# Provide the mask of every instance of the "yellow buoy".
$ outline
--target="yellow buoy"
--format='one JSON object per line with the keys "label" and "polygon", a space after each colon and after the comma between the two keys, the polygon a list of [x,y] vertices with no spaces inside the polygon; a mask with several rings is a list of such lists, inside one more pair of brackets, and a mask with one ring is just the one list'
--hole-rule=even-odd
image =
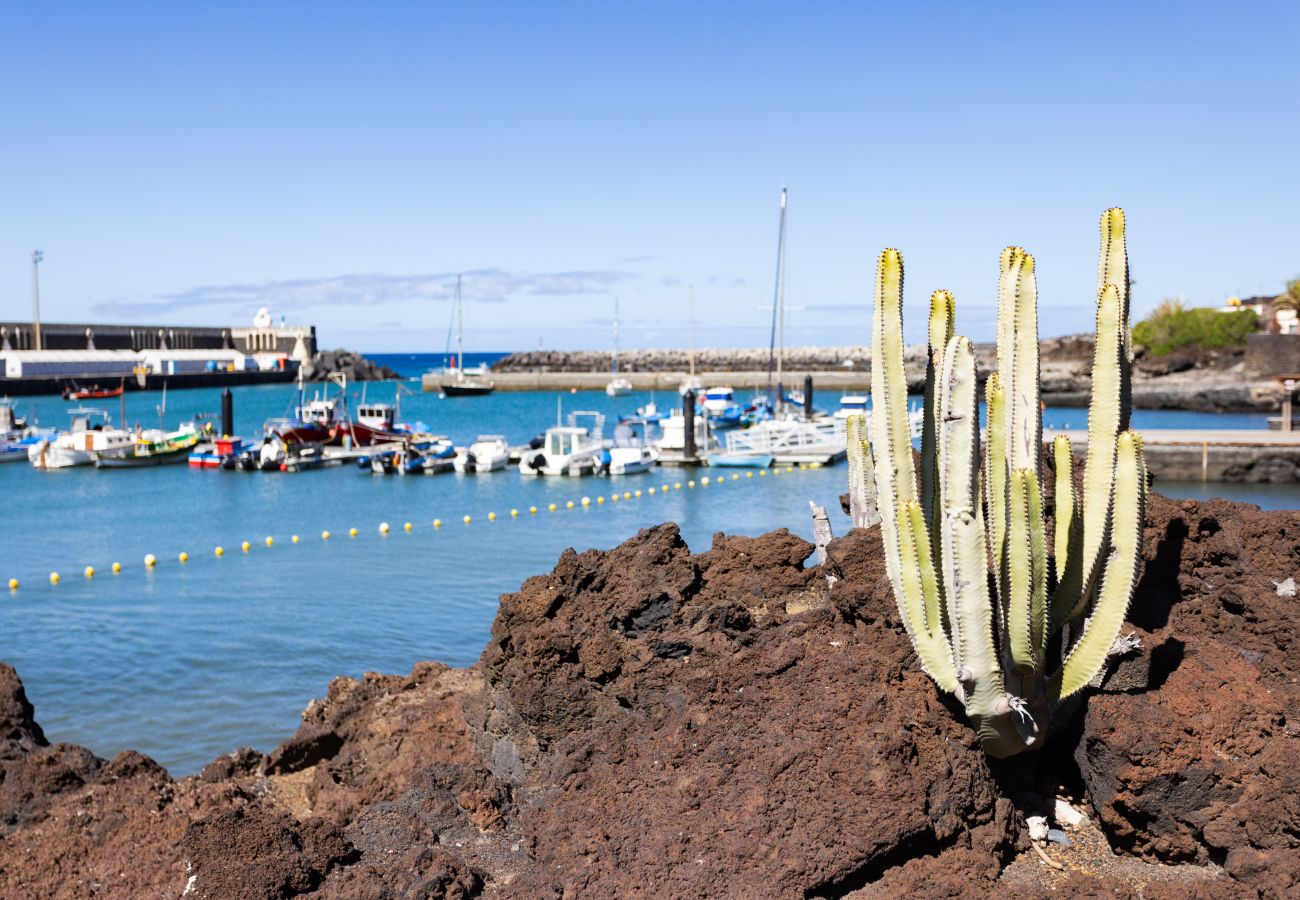
{"label": "yellow buoy", "polygon": [[214,550],[214,554],[216,557],[220,557],[224,555],[224,548],[218,545]]}
{"label": "yellow buoy", "polygon": [[323,530],[321,534],[322,540],[329,540],[331,537],[331,533],[327,530]]}
{"label": "yellow buoy", "polygon": [[87,565],[84,570],[84,574],[86,578],[93,578],[95,573],[95,567]]}
{"label": "yellow buoy", "polygon": [[241,543],[241,550],[246,553],[251,549],[251,543],[246,540]]}
{"label": "yellow buoy", "polygon": [[652,487],[648,489],[648,494],[651,495],[655,495],[656,493],[656,488]]}
{"label": "yellow buoy", "polygon": [[60,580],[60,576],[58,572],[51,572],[49,576],[49,580],[52,585],[57,585]]}
{"label": "yellow buoy", "polygon": [[472,520],[470,515],[464,515],[463,518],[463,523],[469,525]]}
{"label": "yellow buoy", "polygon": [[15,591],[19,588],[20,584],[17,578],[10,578],[8,581],[8,586],[11,591]]}
{"label": "yellow buoy", "polygon": [[389,532],[390,528],[389,524],[386,522],[380,522],[378,529],[381,534],[386,534]]}
{"label": "yellow buoy", "polygon": [[272,536],[267,536],[264,540],[266,546],[269,547],[273,546],[274,541]]}
{"label": "yellow buoy", "polygon": [[147,554],[144,558],[144,563],[146,567],[155,567],[157,560],[155,554]]}
{"label": "yellow buoy", "polygon": [[638,498],[642,496],[642,492],[639,488],[634,492],[634,496]]}
{"label": "yellow buoy", "polygon": [[566,509],[573,509],[575,505],[573,501],[569,500],[570,501],[566,501]]}
{"label": "yellow buoy", "polygon": [[299,543],[299,535],[295,534],[291,536],[291,543],[295,544]]}
{"label": "yellow buoy", "polygon": [[413,527],[412,522],[405,522],[403,526],[404,530],[408,533],[412,531]]}
{"label": "yellow buoy", "polygon": [[184,563],[188,561],[189,557],[187,552],[183,551],[179,553],[178,558],[179,562]]}
{"label": "yellow buoy", "polygon": [[767,474],[767,470],[763,469],[759,471],[759,476],[764,478]]}
{"label": "yellow buoy", "polygon": [[583,507],[587,507],[591,505],[591,500],[589,496],[585,496],[581,498],[581,504]]}
{"label": "yellow buoy", "polygon": [[489,512],[487,517],[489,521],[495,521],[496,517],[495,512]]}
{"label": "yellow buoy", "polygon": [[359,534],[357,528],[353,527],[349,529],[349,536],[354,538]]}
{"label": "yellow buoy", "polygon": [[624,492],[623,497],[624,500],[628,500],[633,498],[631,492]]}
{"label": "yellow buoy", "polygon": [[732,480],[739,480],[739,474],[732,473]]}
{"label": "yellow buoy", "polygon": [[679,490],[682,488],[682,484],[679,482],[675,482],[673,486],[674,490]]}
{"label": "yellow buoy", "polygon": [[701,478],[700,483],[703,485],[708,485],[710,482],[710,478],[707,476]]}
{"label": "yellow buoy", "polygon": [[120,562],[113,562],[111,568],[112,572],[115,574],[120,573],[122,569]]}
{"label": "yellow buoy", "polygon": [[615,493],[610,496],[611,502],[617,502],[621,499],[619,494]]}
{"label": "yellow buoy", "polygon": [[669,493],[669,486],[666,484],[660,486],[661,493]]}
{"label": "yellow buoy", "polygon": [[529,509],[529,513],[533,515],[535,515],[538,511],[536,506],[530,506]]}
{"label": "yellow buoy", "polygon": [[753,473],[751,472],[747,472],[746,474],[746,478],[748,479],[753,477]]}
{"label": "yellow buoy", "polygon": [[605,500],[604,496],[598,496],[596,500],[597,504],[599,505],[603,505],[605,501]]}
{"label": "yellow buoy", "polygon": [[440,528],[442,524],[440,519],[435,518],[432,523],[434,528]]}
{"label": "yellow buoy", "polygon": [[692,489],[696,486],[696,482],[693,480],[688,480],[687,485],[688,489]]}

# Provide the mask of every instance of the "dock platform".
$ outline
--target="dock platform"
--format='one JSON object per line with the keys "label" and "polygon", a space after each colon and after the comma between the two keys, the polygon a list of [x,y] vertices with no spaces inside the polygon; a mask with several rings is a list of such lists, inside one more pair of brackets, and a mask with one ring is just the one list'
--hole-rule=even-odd
{"label": "dock platform", "polygon": [[[1300,483],[1300,431],[1180,429],[1140,429],[1149,470],[1155,478],[1164,480],[1250,483]],[[1087,443],[1087,430],[1045,430],[1044,441],[1049,442],[1059,435],[1067,437],[1078,455]]]}

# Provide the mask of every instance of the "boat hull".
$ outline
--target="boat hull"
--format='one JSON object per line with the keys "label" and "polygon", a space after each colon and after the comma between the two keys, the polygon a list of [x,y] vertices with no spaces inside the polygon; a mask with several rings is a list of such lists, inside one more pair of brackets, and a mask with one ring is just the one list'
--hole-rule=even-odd
{"label": "boat hull", "polygon": [[492,393],[496,387],[492,384],[476,384],[465,382],[445,382],[440,385],[440,392],[444,395],[450,397],[461,397],[484,396]]}
{"label": "boat hull", "polygon": [[173,464],[178,464],[187,460],[190,454],[190,448],[184,447],[173,450],[148,454],[96,454],[95,464],[97,468],[112,469],[147,468]]}
{"label": "boat hull", "polygon": [[768,468],[774,463],[774,457],[769,454],[739,455],[712,454],[707,457],[710,467],[757,468]]}

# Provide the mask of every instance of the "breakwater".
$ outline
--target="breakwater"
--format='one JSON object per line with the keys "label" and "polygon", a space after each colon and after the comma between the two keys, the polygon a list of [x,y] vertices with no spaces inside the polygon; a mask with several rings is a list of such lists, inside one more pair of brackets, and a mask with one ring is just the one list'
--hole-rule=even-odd
{"label": "breakwater", "polygon": [[[1239,356],[1228,354],[1221,358],[1201,360],[1185,368],[1139,359],[1133,373],[1133,401],[1136,408],[1217,412],[1277,412],[1282,398],[1277,381],[1256,372]],[[509,354],[492,366],[497,390],[600,390],[609,382],[613,359],[611,352],[542,350]],[[821,391],[867,391],[870,386],[871,348],[858,345],[792,348],[785,350],[783,383],[789,387],[800,387],[808,374]],[[1040,340],[1041,396],[1046,404],[1058,406],[1086,406],[1090,395],[1093,343],[1090,335]],[[767,386],[768,348],[698,350],[694,353],[696,378],[706,385],[752,388]],[[625,351],[619,354],[619,375],[628,379],[636,390],[674,390],[689,377],[691,354],[685,350],[649,349]],[[922,344],[907,347],[903,359],[910,392],[919,393],[924,389],[926,349]],[[994,344],[979,344],[975,346],[979,371],[984,375],[996,368]],[[436,379],[425,379],[425,390],[437,390]]]}

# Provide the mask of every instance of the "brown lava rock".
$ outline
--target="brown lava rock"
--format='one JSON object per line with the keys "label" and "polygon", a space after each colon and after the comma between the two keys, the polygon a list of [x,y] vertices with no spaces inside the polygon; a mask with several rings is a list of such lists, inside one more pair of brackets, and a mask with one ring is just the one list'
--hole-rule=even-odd
{"label": "brown lava rock", "polygon": [[[240,749],[179,782],[139,753],[105,761],[73,745],[47,745],[13,669],[0,666],[0,897],[611,897],[615,896],[952,897],[1042,893],[1034,875],[1007,880],[1008,865],[1025,847],[1016,805],[1027,780],[1083,785],[1113,845],[1136,865],[1057,874],[1053,888],[1076,896],[1282,896],[1296,890],[1300,839],[1296,598],[1279,596],[1272,581],[1300,575],[1300,516],[1227,503],[1177,503],[1154,497],[1147,516],[1147,568],[1131,618],[1144,637],[1143,652],[1120,663],[1055,749],[993,770],[958,710],[921,672],[897,618],[876,531],[853,532],[830,545],[831,567],[804,567],[812,546],[783,530],[758,538],[717,536],[708,552],[692,555],[672,524],[649,529],[609,552],[564,553],[554,570],[504,597],[483,659],[468,670],[421,663],[408,675],[339,679],[305,710],[299,732],[268,755]],[[1220,878],[1146,883],[1142,860],[1222,866]]]}

